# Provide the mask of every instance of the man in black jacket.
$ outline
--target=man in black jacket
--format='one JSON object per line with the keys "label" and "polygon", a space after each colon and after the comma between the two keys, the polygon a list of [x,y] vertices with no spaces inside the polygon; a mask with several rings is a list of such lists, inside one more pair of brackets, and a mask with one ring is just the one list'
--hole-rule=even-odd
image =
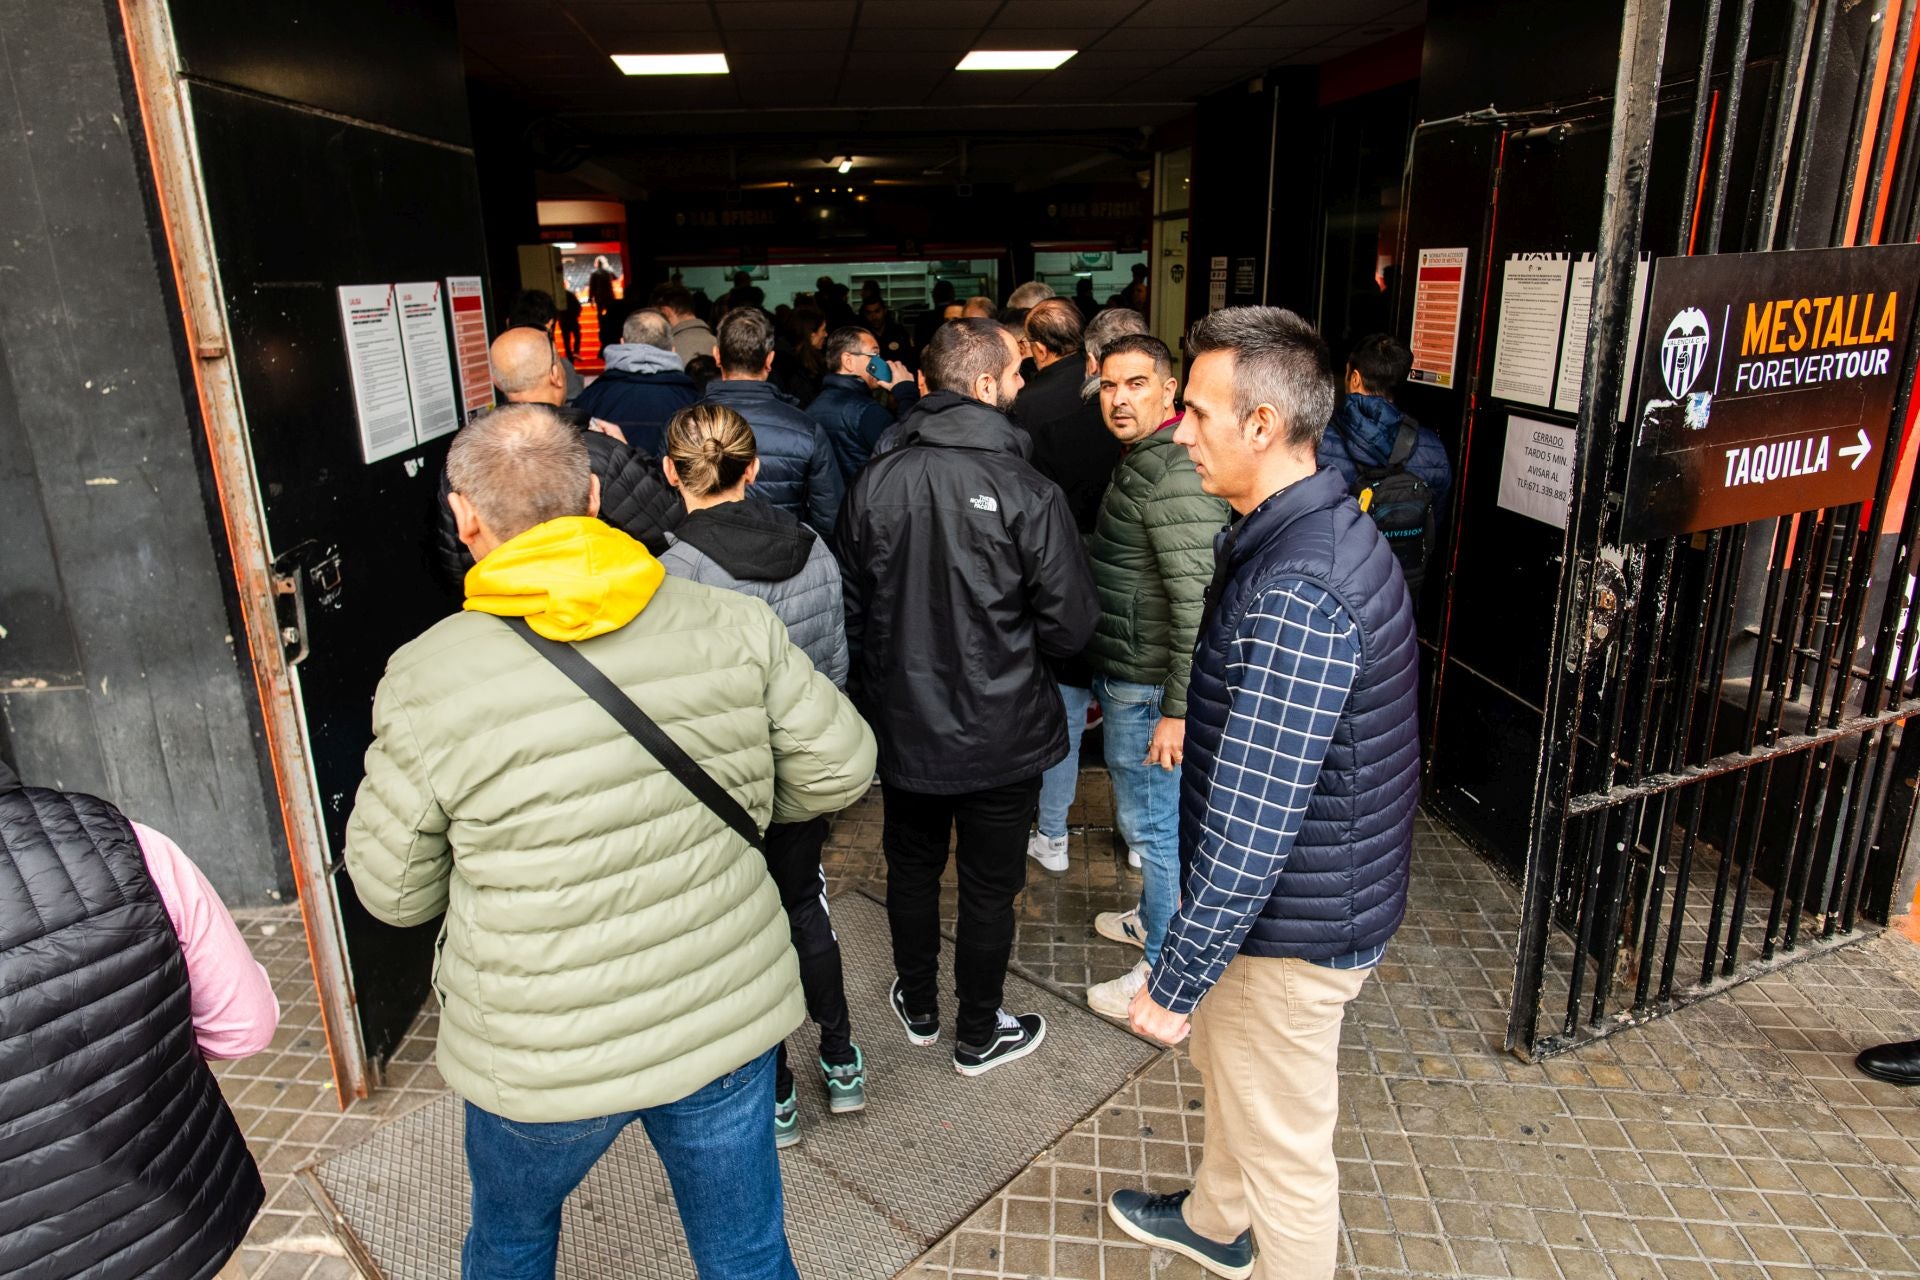
{"label": "man in black jacket", "polygon": [[[508,403],[539,403],[551,406],[564,419],[583,430],[593,473],[600,481],[601,497],[600,518],[643,543],[656,556],[667,548],[666,532],[676,526],[685,513],[677,493],[668,485],[655,457],[629,447],[621,436],[596,428],[590,415],[565,404],[563,372],[556,361],[554,349],[541,331],[516,327],[501,334],[490,348],[491,369],[496,386]],[[456,586],[475,562],[459,537],[448,499],[450,485],[443,466],[436,507],[435,552],[441,568]]]}
{"label": "man in black jacket", "polygon": [[1082,399],[1086,363],[1081,353],[1083,324],[1077,308],[1068,300],[1052,298],[1037,303],[1025,317],[1025,330],[1036,371],[1014,403],[1014,416],[1034,440],[1033,465],[1065,491],[1076,525],[1084,536],[1092,533],[1102,497],[1123,450],[1104,425],[1098,404]]}
{"label": "man in black jacket", "polygon": [[823,534],[831,534],[845,488],[828,433],[795,402],[768,382],[775,354],[775,333],[771,317],[755,307],[731,311],[720,323],[715,351],[722,377],[707,385],[701,402],[723,404],[741,415],[752,428],[761,466],[759,477],[748,494],[782,508]]}
{"label": "man in black jacket", "polygon": [[913,1044],[933,1044],[938,1036],[939,886],[953,829],[958,828],[959,907],[954,966],[959,1000],[953,1064],[962,1075],[976,1075],[1031,1052],[1045,1036],[1041,1015],[1011,1016],[999,1007],[1014,926],[1013,901],[1025,884],[1025,844],[1043,771],[1067,753],[1063,708],[1043,659],[1076,655],[1090,638],[1100,612],[1086,555],[1061,491],[1024,461],[1024,440],[1004,415],[1020,386],[1018,350],[1006,329],[992,321],[967,319],[941,326],[928,347],[923,370],[930,393],[900,423],[899,447],[870,463],[848,495],[834,543],[845,572],[847,632],[854,653],[854,697],[877,734],[885,802],[883,844],[888,866],[888,905],[896,969],[891,1001]]}

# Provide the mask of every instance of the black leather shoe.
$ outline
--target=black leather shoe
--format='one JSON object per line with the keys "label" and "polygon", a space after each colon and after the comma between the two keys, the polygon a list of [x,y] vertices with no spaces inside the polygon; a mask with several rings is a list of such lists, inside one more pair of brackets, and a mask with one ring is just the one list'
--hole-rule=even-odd
{"label": "black leather shoe", "polygon": [[1903,1086],[1920,1085],[1920,1039],[1879,1045],[1864,1050],[1857,1055],[1854,1063],[1861,1072],[1880,1081]]}

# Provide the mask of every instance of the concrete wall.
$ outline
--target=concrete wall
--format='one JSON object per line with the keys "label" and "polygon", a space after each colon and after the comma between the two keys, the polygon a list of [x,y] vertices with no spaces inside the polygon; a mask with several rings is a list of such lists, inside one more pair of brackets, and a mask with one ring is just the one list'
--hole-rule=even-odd
{"label": "concrete wall", "polygon": [[291,895],[280,822],[260,767],[264,746],[225,591],[232,590],[204,477],[198,424],[184,384],[171,275],[149,218],[141,135],[123,93],[108,5],[0,0],[0,303],[0,741],[28,783],[95,792],[177,839],[232,904],[263,904]]}

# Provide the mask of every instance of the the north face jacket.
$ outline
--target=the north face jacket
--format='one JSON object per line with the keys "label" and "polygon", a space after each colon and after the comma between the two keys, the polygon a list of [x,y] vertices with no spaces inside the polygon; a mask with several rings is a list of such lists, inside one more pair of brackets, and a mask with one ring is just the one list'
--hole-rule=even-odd
{"label": "the north face jacket", "polygon": [[[561,417],[582,429],[592,471],[600,480],[600,518],[643,544],[654,555],[666,548],[668,531],[675,527],[686,513],[676,489],[667,484],[657,459],[604,434],[585,430],[590,416],[571,406],[561,406],[555,410]],[[474,563],[471,553],[459,540],[456,522],[448,502],[450,483],[443,465],[438,489],[435,548],[439,564],[449,581],[458,584]]]}
{"label": "the north face jacket", "polygon": [[131,826],[113,805],[90,796],[22,786],[0,762],[0,1271],[9,1276],[99,1278],[146,1276],[202,1280],[217,1273],[241,1242],[265,1196],[256,1165],[195,1039],[186,958]]}
{"label": "the north face jacket", "polygon": [[880,777],[891,786],[933,794],[962,794],[1033,778],[1066,755],[1065,713],[1057,688],[1043,659],[1077,655],[1098,621],[1098,604],[1085,552],[1063,494],[1022,459],[1018,434],[1003,414],[982,403],[944,390],[925,397],[901,424],[900,446],[869,464],[849,493],[834,544],[846,578],[846,624],[854,656],[854,689],[880,741]]}
{"label": "the north face jacket", "polygon": [[827,432],[796,403],[764,380],[720,380],[708,384],[702,400],[734,408],[752,428],[761,465],[759,477],[748,493],[785,510],[823,534],[831,533],[845,488]]}
{"label": "the north face jacket", "polygon": [[1115,680],[1162,687],[1160,714],[1177,719],[1186,715],[1188,674],[1213,563],[1213,542],[1233,516],[1226,502],[1205,493],[1187,449],[1173,440],[1177,419],[1131,446],[1114,472],[1102,502],[1088,546],[1101,603],[1101,619],[1084,657],[1093,670]]}
{"label": "the north face jacket", "polygon": [[[866,383],[856,375],[826,374],[819,393],[807,407],[808,414],[828,432],[843,479],[849,483],[865,467],[879,439],[896,420],[896,416],[875,400]],[[916,383],[907,380],[890,388],[902,418],[920,398]]]}
{"label": "the north face jacket", "polygon": [[655,458],[664,454],[665,428],[675,412],[696,402],[700,393],[675,352],[644,344],[622,344],[609,345],[604,352],[606,370],[572,401],[580,412],[619,425],[630,446]]}
{"label": "the north face jacket", "polygon": [[844,688],[849,670],[840,572],[826,541],[786,512],[752,498],[692,511],[672,536],[673,544],[659,558],[668,573],[718,588],[743,592],[764,599],[786,626],[791,639],[836,686]]}
{"label": "the north face jacket", "polygon": [[513,1121],[548,1122],[595,1117],[677,1101],[777,1045],[805,1013],[786,918],[763,859],[500,617],[525,616],[540,635],[574,643],[764,825],[838,812],[860,796],[872,778],[874,740],[852,705],[815,668],[762,601],[670,577],[638,543],[594,518],[569,517],[541,524],[496,548],[468,574],[466,606],[393,654],[373,702],[374,739],[347,832],[346,864],[367,910],[394,925],[420,924],[445,911],[433,983],[442,1007],[437,1062],[450,1087],[477,1106]]}
{"label": "the north face jacket", "polygon": [[1358,627],[1361,662],[1310,798],[1298,836],[1267,904],[1240,947],[1243,954],[1321,960],[1350,955],[1388,942],[1404,917],[1420,771],[1417,657],[1412,604],[1396,557],[1371,519],[1360,511],[1337,471],[1327,467],[1274,495],[1219,539],[1216,589],[1198,639],[1191,671],[1181,789],[1182,857],[1195,846],[1209,795],[1209,778],[1228,715],[1226,674],[1230,645],[1248,604],[1277,579],[1295,578],[1318,584],[1337,599]]}

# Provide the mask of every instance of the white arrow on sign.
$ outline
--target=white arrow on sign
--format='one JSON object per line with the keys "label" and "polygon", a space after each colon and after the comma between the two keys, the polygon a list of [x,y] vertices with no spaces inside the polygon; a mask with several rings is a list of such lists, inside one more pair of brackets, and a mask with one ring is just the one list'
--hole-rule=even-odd
{"label": "white arrow on sign", "polygon": [[1870,439],[1862,427],[1858,432],[1859,444],[1842,447],[1836,451],[1843,457],[1852,457],[1851,469],[1857,471],[1871,450]]}

